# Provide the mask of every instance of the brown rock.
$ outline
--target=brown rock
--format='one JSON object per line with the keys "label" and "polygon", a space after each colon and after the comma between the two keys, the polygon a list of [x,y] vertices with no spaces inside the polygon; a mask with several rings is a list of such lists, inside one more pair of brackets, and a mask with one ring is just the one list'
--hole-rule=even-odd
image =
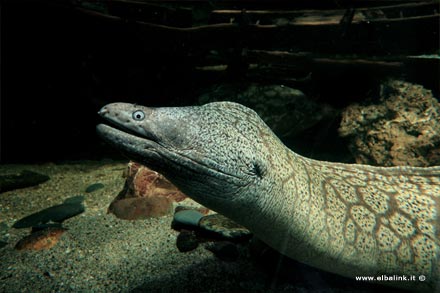
{"label": "brown rock", "polygon": [[357,163],[384,166],[410,165],[415,166],[431,166],[440,164],[440,104],[430,91],[425,89],[421,86],[399,81],[390,81],[383,84],[381,88],[380,104],[361,105],[355,104],[346,108],[342,114],[342,121],[339,130],[340,135],[350,139],[349,147],[355,158]]}
{"label": "brown rock", "polygon": [[49,249],[56,245],[59,240],[61,236],[66,230],[66,229],[59,227],[51,227],[35,232],[23,238],[15,244],[15,249],[20,250],[38,250]]}
{"label": "brown rock", "polygon": [[208,215],[200,219],[199,223],[199,227],[205,231],[209,232],[213,235],[223,239],[236,240],[240,240],[249,239],[252,235],[250,231],[246,228],[238,224],[226,217],[220,214],[214,214]]}
{"label": "brown rock", "polygon": [[168,214],[172,212],[172,201],[178,202],[183,200],[187,197],[162,175],[138,163],[130,161],[127,169],[124,173],[126,180],[123,190],[118,195],[109,206],[108,212],[115,214],[118,218],[131,220],[140,219],[151,217],[159,217]]}
{"label": "brown rock", "polygon": [[110,204],[109,211],[119,218],[127,220],[133,220],[146,218],[153,217],[160,217],[171,213],[173,209],[172,200],[166,197],[158,197],[150,196],[152,197],[136,198],[128,198],[114,201]]}
{"label": "brown rock", "polygon": [[125,197],[138,197],[161,196],[170,198],[175,201],[179,202],[185,199],[186,195],[184,194],[161,174],[157,172],[152,170],[147,167],[135,162],[131,161],[128,165],[127,178],[128,189],[127,193]]}

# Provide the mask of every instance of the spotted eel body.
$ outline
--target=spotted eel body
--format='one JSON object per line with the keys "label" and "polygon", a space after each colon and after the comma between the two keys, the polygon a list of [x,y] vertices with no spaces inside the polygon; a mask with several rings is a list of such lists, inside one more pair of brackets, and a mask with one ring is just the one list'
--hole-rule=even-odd
{"label": "spotted eel body", "polygon": [[358,276],[406,276],[411,281],[385,282],[389,285],[420,290],[440,290],[440,166],[426,168],[416,167],[376,167],[365,165],[334,163],[314,160],[298,155],[286,147],[273,133],[254,111],[236,103],[218,102],[201,106],[165,108],[151,108],[123,103],[109,104],[101,109],[99,114],[123,131],[104,125],[98,125],[97,130],[101,137],[130,157],[162,173],[184,192],[195,200],[249,228],[256,236],[286,256],[315,267],[351,278]]}

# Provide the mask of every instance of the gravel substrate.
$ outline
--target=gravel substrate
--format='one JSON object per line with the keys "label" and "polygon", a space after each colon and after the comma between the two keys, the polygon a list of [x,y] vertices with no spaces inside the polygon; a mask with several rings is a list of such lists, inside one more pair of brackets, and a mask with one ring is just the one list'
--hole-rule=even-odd
{"label": "gravel substrate", "polygon": [[[230,262],[219,260],[202,245],[190,252],[180,253],[176,247],[176,238],[178,233],[170,228],[172,215],[144,220],[131,221],[121,220],[107,213],[107,207],[123,186],[122,173],[126,166],[126,162],[79,162],[74,164],[22,165],[0,165],[0,175],[26,169],[49,175],[52,179],[38,186],[6,192],[0,194],[0,221],[11,227],[14,222],[22,217],[45,208],[61,203],[67,198],[78,195],[84,195],[86,211],[82,214],[65,221],[63,226],[68,229],[52,249],[37,251],[16,251],[13,246],[23,237],[29,234],[29,229],[9,229],[7,245],[0,249],[0,292],[186,292],[265,291],[304,292],[315,290],[331,292],[350,291],[350,287],[336,288],[323,282],[318,273],[313,272],[300,282],[294,283],[281,281],[267,273],[249,257],[242,256],[236,261]],[[102,183],[105,187],[90,193],[85,193],[86,187],[96,183]],[[354,286],[351,291],[369,291]]]}
{"label": "gravel substrate", "polygon": [[[202,247],[187,253],[179,253],[175,244],[178,233],[170,228],[172,216],[134,221],[121,220],[106,213],[108,205],[122,188],[124,181],[122,173],[127,163],[83,162],[77,164],[56,165],[52,164],[40,166],[6,165],[0,166],[0,174],[12,173],[17,170],[27,169],[49,175],[51,179],[47,182],[38,186],[8,192],[0,194],[0,222],[6,222],[9,227],[17,220],[24,216],[62,202],[69,197],[81,194],[85,196],[85,213],[65,221],[63,226],[69,230],[64,233],[57,245],[48,250],[36,251],[18,251],[13,248],[18,240],[29,233],[29,229],[9,229],[8,245],[0,249],[0,292],[116,292],[147,291],[218,291],[247,286],[259,286],[252,279],[258,276],[258,272],[254,270],[249,262],[243,261],[231,263],[219,261],[212,253]],[[91,193],[84,193],[89,184],[104,183],[104,188]]]}

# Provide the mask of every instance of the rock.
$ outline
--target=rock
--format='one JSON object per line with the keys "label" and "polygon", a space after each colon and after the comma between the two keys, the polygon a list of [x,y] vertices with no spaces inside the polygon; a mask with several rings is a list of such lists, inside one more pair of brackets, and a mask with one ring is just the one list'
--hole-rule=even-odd
{"label": "rock", "polygon": [[85,191],[86,193],[90,193],[100,189],[104,188],[104,184],[100,183],[94,183],[96,184],[92,184],[87,187]]}
{"label": "rock", "polygon": [[[66,203],[67,199],[63,204],[53,206],[30,215],[23,218],[15,222],[12,227],[15,228],[26,228],[41,225],[50,222],[60,223],[85,211],[84,205],[80,202],[72,203]],[[78,199],[77,197],[74,198]]]}
{"label": "rock", "polygon": [[342,114],[342,120],[339,130],[340,136],[350,138],[349,147],[355,158],[356,163],[383,166],[409,165],[414,166],[431,166],[440,164],[440,104],[430,91],[425,89],[421,86],[401,81],[392,80],[385,83],[381,86],[380,104],[361,105],[355,104],[346,108]]}
{"label": "rock", "polygon": [[190,206],[177,205],[175,209],[175,213],[185,210],[195,210],[203,214],[204,215],[206,215],[211,211],[207,208],[202,206],[202,207],[197,208]]}
{"label": "rock", "polygon": [[239,84],[219,85],[211,88],[204,94],[199,97],[199,103],[203,104],[215,101],[227,100],[240,103],[255,110],[274,132],[279,137],[284,141],[288,141],[294,139],[296,135],[313,126],[325,118],[336,116],[336,112],[329,105],[319,104],[311,99],[307,98],[301,91],[282,85],[263,85],[252,83],[250,84]]}
{"label": "rock", "polygon": [[162,196],[170,198],[174,201],[179,202],[188,197],[184,194],[167,179],[164,176],[157,172],[152,170],[147,167],[134,162],[130,162],[128,167],[127,178],[128,183],[131,179],[132,184],[130,184],[129,189],[133,196],[139,197],[158,196]]}
{"label": "rock", "polygon": [[0,175],[0,193],[12,190],[33,186],[43,183],[49,180],[50,178],[49,176],[35,172],[27,170],[23,170],[20,174],[16,174]]}
{"label": "rock", "polygon": [[215,256],[222,260],[227,261],[234,261],[238,259],[239,255],[239,251],[236,244],[233,243],[228,241],[222,241],[218,242],[214,242],[207,245],[206,248],[207,249],[214,253]]}
{"label": "rock", "polygon": [[199,227],[204,230],[215,236],[225,239],[232,240],[241,240],[250,238],[252,234],[248,229],[219,214],[214,214],[212,215],[204,216],[199,222]]}
{"label": "rock", "polygon": [[49,249],[55,245],[56,245],[62,235],[67,229],[61,228],[50,227],[33,233],[23,238],[15,245],[15,249],[20,250],[38,250]]}
{"label": "rock", "polygon": [[83,195],[79,195],[75,196],[65,199],[63,203],[69,204],[73,204],[80,203],[84,202],[85,198]]}
{"label": "rock", "polygon": [[179,234],[176,240],[176,245],[180,252],[186,252],[191,251],[197,248],[199,244],[197,237],[194,231],[182,230]]}
{"label": "rock", "polygon": [[153,217],[160,217],[171,213],[173,209],[172,200],[166,197],[148,197],[144,198],[127,198],[122,200],[114,201],[111,203],[108,209],[108,212],[113,214],[117,217],[121,219],[130,220],[143,219]]}
{"label": "rock", "polygon": [[172,227],[175,229],[179,229],[179,227],[188,227],[186,226],[198,227],[200,219],[202,219],[204,215],[198,211],[193,209],[189,209],[187,210],[183,210],[175,212],[173,220]]}
{"label": "rock", "polygon": [[115,214],[118,218],[131,220],[148,218],[149,217],[158,217],[172,212],[172,201],[183,201],[187,197],[172,184],[162,175],[146,167],[131,161],[128,165],[127,169],[124,173],[126,181],[123,189],[113,201],[108,208],[108,212]]}

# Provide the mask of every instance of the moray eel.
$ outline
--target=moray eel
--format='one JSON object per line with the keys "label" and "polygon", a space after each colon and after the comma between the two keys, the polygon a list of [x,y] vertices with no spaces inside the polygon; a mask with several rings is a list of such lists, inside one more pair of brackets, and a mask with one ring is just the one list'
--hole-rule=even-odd
{"label": "moray eel", "polygon": [[384,275],[404,278],[408,281],[380,282],[382,284],[419,290],[440,290],[440,166],[423,168],[419,167],[379,167],[318,161],[298,155],[284,145],[254,111],[239,104],[230,102],[214,102],[202,106],[151,108],[125,103],[113,103],[102,108],[98,113],[117,128],[101,124],[97,126],[97,132],[106,141],[120,150],[130,158],[148,166],[164,175],[186,194],[201,204],[226,216],[248,228],[261,240],[284,255],[311,266],[351,278],[362,276],[380,277]]}

